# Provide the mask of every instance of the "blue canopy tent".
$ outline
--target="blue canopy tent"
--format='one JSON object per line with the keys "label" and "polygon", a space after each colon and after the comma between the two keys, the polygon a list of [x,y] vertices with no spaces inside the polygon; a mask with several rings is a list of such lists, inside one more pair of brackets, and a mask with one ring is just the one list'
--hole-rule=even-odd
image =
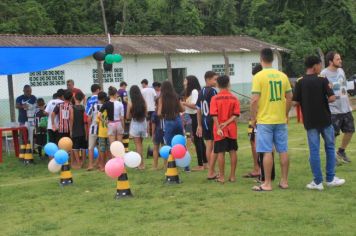
{"label": "blue canopy tent", "polygon": [[8,47],[0,46],[0,75],[8,75],[8,84],[10,108],[11,120],[15,122],[15,112],[14,103],[13,86],[12,75],[14,74],[35,72],[43,70],[47,70],[70,62],[79,59],[89,56],[96,52],[104,49],[104,46],[92,46],[84,47],[80,46],[76,47],[57,47],[53,46],[39,47]]}
{"label": "blue canopy tent", "polygon": [[65,64],[69,62],[89,56],[96,52],[104,49],[104,47],[0,47],[0,75],[10,75],[22,73],[27,73],[45,70]]}

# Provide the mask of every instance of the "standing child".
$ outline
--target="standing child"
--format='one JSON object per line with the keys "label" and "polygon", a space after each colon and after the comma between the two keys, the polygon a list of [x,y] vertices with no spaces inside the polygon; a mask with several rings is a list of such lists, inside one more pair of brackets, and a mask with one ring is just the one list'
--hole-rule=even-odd
{"label": "standing child", "polygon": [[122,102],[117,101],[117,89],[111,86],[109,88],[109,94],[110,100],[104,103],[100,110],[99,114],[98,115],[99,119],[100,119],[103,112],[105,111],[107,112],[108,124],[108,135],[110,143],[110,144],[115,141],[122,141],[122,136],[124,132],[124,108]]}
{"label": "standing child", "polygon": [[[257,131],[252,125],[251,120],[249,120],[248,133],[248,135],[250,139],[251,150],[253,161],[253,170],[242,176],[245,178],[257,178],[261,180],[263,179],[260,177],[261,171],[259,163],[259,155],[261,155],[256,152],[256,146],[255,139]],[[257,64],[252,70],[252,74],[253,76],[259,72],[263,69],[261,65],[262,64]],[[262,160],[263,158],[263,153],[262,155]]]}
{"label": "standing child", "polygon": [[[72,106],[71,102],[72,96],[73,96],[71,91],[67,90],[64,94],[64,102],[62,103],[57,104],[53,111],[51,115],[52,130],[55,132],[58,130],[57,137],[57,142],[63,137],[70,137],[70,130],[71,132],[70,122],[69,117],[70,119],[70,111],[72,110]],[[55,121],[56,115],[58,118],[58,125]]]}
{"label": "standing child", "polygon": [[86,113],[88,124],[90,124],[88,135],[88,159],[89,161],[87,171],[89,171],[93,170],[94,166],[94,149],[96,145],[97,139],[97,130],[98,128],[96,120],[98,109],[97,102],[98,104],[98,94],[101,90],[101,88],[98,84],[94,84],[91,86],[92,96],[88,98],[85,111]]}
{"label": "standing child", "polygon": [[[58,132],[53,130],[52,127],[52,119],[51,119],[53,111],[58,104],[63,103],[65,91],[63,89],[59,89],[55,94],[53,94],[52,100],[49,101],[46,106],[45,112],[48,117],[47,129],[48,137],[48,141],[53,143],[57,143],[58,139]],[[58,118],[57,116],[55,120],[56,124],[56,127],[58,127],[59,123]]]}
{"label": "standing child", "polygon": [[[174,89],[172,83],[168,81],[163,81],[161,88],[161,95],[158,101],[158,106],[157,113],[163,121],[164,135],[163,134],[165,144],[171,146],[171,142],[174,136],[178,134],[183,135],[183,126],[181,117],[179,112],[184,112],[184,108],[179,100],[179,98]],[[190,167],[188,165],[184,170],[188,172],[190,171]]]}
{"label": "standing child", "polygon": [[123,81],[121,82],[120,83],[120,87],[117,93],[118,93],[118,100],[123,103],[124,109],[124,113],[125,123],[124,132],[127,133],[129,132],[129,126],[130,122],[126,119],[127,110],[128,102],[128,94],[126,90],[127,84],[127,83]]}
{"label": "standing child", "polygon": [[201,89],[198,79],[195,76],[191,75],[185,78],[184,82],[185,92],[184,97],[185,95],[185,102],[182,103],[185,107],[185,112],[190,116],[192,124],[192,132],[193,140],[197,154],[198,166],[193,168],[193,171],[201,171],[208,168],[208,161],[206,155],[206,147],[203,138],[196,135],[198,125],[197,120],[197,111],[196,104],[198,97],[199,92]]}
{"label": "standing child", "polygon": [[[153,149],[153,168],[154,170],[158,170],[158,166],[159,150],[160,146],[164,144],[163,135],[162,122],[158,115],[157,114],[158,103],[158,99],[156,99],[156,111],[152,113],[151,121],[152,123],[152,138],[154,146]],[[165,166],[167,161],[165,159]]]}
{"label": "standing child", "polygon": [[[96,117],[96,121],[98,125],[98,145],[99,153],[98,168],[100,171],[104,171],[107,158],[108,157],[110,156],[109,149],[108,131],[107,122],[107,112],[105,111],[102,113],[98,112]],[[107,99],[107,94],[104,92],[99,92],[98,97],[98,101],[97,108],[100,112],[100,109]],[[98,116],[100,115],[101,117]]]}
{"label": "standing child", "polygon": [[46,144],[47,138],[46,132],[47,124],[47,117],[45,111],[45,103],[43,98],[39,98],[38,100],[37,98],[37,104],[38,110],[35,114],[35,131],[36,143],[39,156],[42,160],[42,149],[45,144]]}
{"label": "standing child", "polygon": [[216,82],[218,76],[215,72],[211,71],[207,71],[204,76],[206,85],[199,93],[198,98],[196,105],[197,109],[197,121],[198,125],[196,135],[199,137],[203,137],[206,142],[206,156],[208,160],[209,167],[207,179],[212,180],[216,179],[218,175],[215,174],[215,168],[216,156],[213,150],[214,141],[213,136],[213,121],[209,113],[210,109],[210,104],[212,97],[216,95],[217,91],[215,90]]}
{"label": "standing child", "polygon": [[145,168],[142,156],[143,156],[143,138],[147,138],[147,123],[146,119],[147,113],[147,106],[145,101],[138,86],[135,85],[131,87],[129,92],[131,101],[128,103],[127,114],[127,120],[132,119],[130,125],[130,136],[134,138],[136,148],[136,152],[140,153],[141,159],[141,163],[138,169],[142,170]]}
{"label": "standing child", "polygon": [[[72,163],[72,167],[75,168],[80,168],[83,166],[85,157],[85,151],[87,147],[86,131],[86,127],[84,122],[84,118],[85,108],[82,104],[83,98],[84,100],[84,94],[81,92],[79,92],[75,94],[74,99],[75,105],[73,105],[73,109],[71,109],[70,115],[71,135],[73,142],[73,149],[74,159]],[[79,155],[80,150],[81,151],[81,155],[79,157]]]}
{"label": "standing child", "polygon": [[219,176],[216,181],[224,184],[225,152],[229,152],[231,160],[231,169],[229,179],[230,182],[235,182],[236,180],[235,174],[237,162],[237,154],[236,152],[238,148],[237,141],[237,123],[236,119],[240,114],[240,105],[239,101],[235,96],[231,94],[229,90],[230,84],[230,80],[228,76],[226,75],[218,77],[217,81],[220,91],[217,95],[212,98],[210,106],[210,115],[213,117],[214,123],[213,131],[214,135],[214,153],[216,153],[218,157],[219,169]]}
{"label": "standing child", "polygon": [[178,134],[183,135],[183,127],[182,120],[180,116],[180,112],[184,112],[184,109],[179,100],[178,96],[174,90],[173,85],[168,81],[163,81],[161,89],[161,95],[158,101],[158,105],[157,114],[163,119],[164,127],[164,138],[165,144],[170,146],[172,140],[174,136]]}

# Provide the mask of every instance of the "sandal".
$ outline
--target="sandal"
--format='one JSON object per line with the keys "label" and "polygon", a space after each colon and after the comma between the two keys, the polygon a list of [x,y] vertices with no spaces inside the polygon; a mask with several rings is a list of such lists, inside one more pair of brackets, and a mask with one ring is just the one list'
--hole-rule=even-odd
{"label": "sandal", "polygon": [[252,191],[260,192],[267,191],[265,192],[271,191],[273,190],[268,190],[261,187],[263,186],[254,186],[252,189]]}
{"label": "sandal", "polygon": [[260,174],[254,174],[251,172],[248,173],[244,175],[243,174],[243,178],[256,178],[260,177]]}
{"label": "sandal", "polygon": [[212,177],[207,177],[207,180],[216,180],[218,177],[218,175],[216,175]]}
{"label": "sandal", "polygon": [[215,179],[215,182],[222,184],[226,183],[223,181],[225,180],[217,179],[219,178]]}

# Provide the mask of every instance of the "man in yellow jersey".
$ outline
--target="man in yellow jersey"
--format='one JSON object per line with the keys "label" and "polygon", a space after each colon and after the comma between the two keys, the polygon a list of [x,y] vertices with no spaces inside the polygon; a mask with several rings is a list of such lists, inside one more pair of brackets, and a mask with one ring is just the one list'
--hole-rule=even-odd
{"label": "man in yellow jersey", "polygon": [[252,125],[257,128],[258,133],[256,143],[256,151],[259,153],[264,153],[263,160],[263,164],[265,175],[265,181],[259,186],[254,186],[251,190],[258,191],[271,191],[272,189],[271,173],[273,164],[272,154],[273,144],[280,155],[282,177],[278,186],[283,189],[288,189],[288,172],[289,164],[287,151],[288,149],[288,135],[287,126],[288,114],[291,106],[292,94],[292,90],[288,78],[284,73],[272,68],[273,56],[273,51],[269,48],[265,48],[261,50],[260,59],[263,70],[258,73],[254,76],[252,85],[251,116]]}

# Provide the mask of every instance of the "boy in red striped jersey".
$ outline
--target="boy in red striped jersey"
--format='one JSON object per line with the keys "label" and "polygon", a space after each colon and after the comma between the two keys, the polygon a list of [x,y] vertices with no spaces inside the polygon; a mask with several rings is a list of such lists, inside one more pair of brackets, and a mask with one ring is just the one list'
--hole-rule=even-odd
{"label": "boy in red striped jersey", "polygon": [[[71,129],[70,124],[70,115],[72,108],[71,100],[73,95],[71,91],[67,90],[64,95],[64,102],[59,104],[55,107],[51,116],[52,124],[52,128],[53,132],[58,130],[58,137],[57,142],[63,137],[70,137],[70,133]],[[55,117],[58,116],[59,125],[57,126],[55,122]]]}

